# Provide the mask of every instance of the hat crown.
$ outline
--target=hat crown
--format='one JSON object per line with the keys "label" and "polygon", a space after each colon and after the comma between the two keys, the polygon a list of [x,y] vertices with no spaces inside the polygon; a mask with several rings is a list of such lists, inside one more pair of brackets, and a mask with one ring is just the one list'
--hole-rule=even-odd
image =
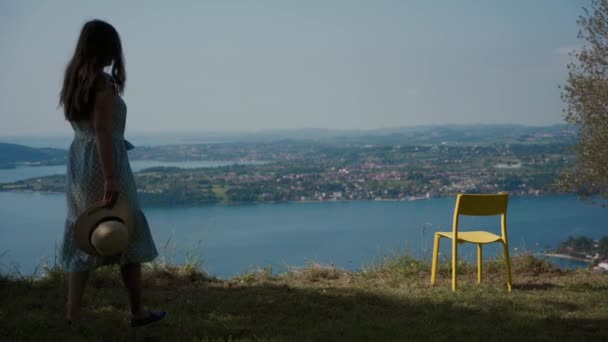
{"label": "hat crown", "polygon": [[[79,248],[83,251],[91,255],[100,255],[105,256],[116,255],[124,251],[127,247],[129,241],[135,237],[135,212],[124,195],[120,195],[115,204],[110,209],[103,202],[99,202],[89,207],[78,216],[73,226],[73,236]],[[125,236],[123,228],[126,228],[126,238]]]}
{"label": "hat crown", "polygon": [[116,220],[109,220],[101,223],[94,229],[91,235],[91,243],[100,255],[107,256],[111,256],[119,254],[126,249],[128,243],[129,237],[128,231],[126,226],[123,222]]}

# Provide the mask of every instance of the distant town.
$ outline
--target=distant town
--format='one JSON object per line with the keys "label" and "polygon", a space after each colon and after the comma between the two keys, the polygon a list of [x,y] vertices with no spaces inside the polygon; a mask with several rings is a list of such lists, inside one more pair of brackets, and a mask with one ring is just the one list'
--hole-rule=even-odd
{"label": "distant town", "polygon": [[[510,127],[474,126],[473,128],[461,127],[443,127],[371,134],[354,134],[343,136],[317,136],[292,139],[281,137],[251,139],[243,141],[139,147],[129,153],[132,160],[182,161],[218,160],[239,162],[239,165],[192,169],[159,167],[143,170],[135,174],[141,201],[147,206],[194,205],[302,201],[378,200],[414,200],[450,196],[460,192],[477,193],[507,191],[514,195],[540,195],[556,193],[555,182],[560,170],[572,160],[571,150],[573,135],[562,126],[531,128],[520,126]],[[49,176],[0,185],[0,191],[22,191],[63,192],[65,185],[65,176]],[[56,150],[52,153],[52,164],[61,159]]]}

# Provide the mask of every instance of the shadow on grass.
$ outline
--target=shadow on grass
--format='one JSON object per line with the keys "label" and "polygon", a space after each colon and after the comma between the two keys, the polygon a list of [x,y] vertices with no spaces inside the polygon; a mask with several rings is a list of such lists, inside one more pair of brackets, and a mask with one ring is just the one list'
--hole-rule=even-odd
{"label": "shadow on grass", "polygon": [[88,288],[85,296],[87,320],[77,329],[67,329],[62,320],[65,288],[56,284],[44,283],[27,286],[7,282],[0,284],[1,302],[0,318],[2,335],[10,340],[70,340],[103,341],[143,340],[148,341],[247,340],[256,341],[392,341],[399,340],[474,341],[481,340],[504,341],[599,341],[608,337],[608,320],[602,319],[562,318],[558,310],[574,310],[578,308],[556,301],[546,307],[556,311],[555,315],[540,314],[526,307],[525,300],[513,301],[510,295],[488,296],[475,303],[475,296],[470,294],[451,294],[448,289],[426,289],[426,295],[396,296],[384,292],[350,288],[293,287],[279,284],[246,285],[223,282],[202,282],[176,287],[154,286],[146,290],[145,298],[149,306],[166,309],[169,314],[166,320],[157,325],[135,331],[128,327],[128,311],[126,294],[117,283],[110,283]]}
{"label": "shadow on grass", "polygon": [[513,284],[512,288],[515,290],[531,291],[548,290],[553,289],[558,286],[557,285],[550,283],[541,283],[537,284],[531,283],[527,284],[523,283],[521,284]]}
{"label": "shadow on grass", "polygon": [[588,282],[584,282],[582,283],[569,285],[568,288],[569,291],[578,292],[602,292],[604,296],[608,293],[608,284],[597,284]]}

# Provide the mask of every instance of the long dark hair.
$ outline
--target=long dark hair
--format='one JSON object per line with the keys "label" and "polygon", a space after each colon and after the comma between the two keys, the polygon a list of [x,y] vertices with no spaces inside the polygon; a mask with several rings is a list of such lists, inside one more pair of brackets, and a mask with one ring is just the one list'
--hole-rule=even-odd
{"label": "long dark hair", "polygon": [[111,75],[119,94],[123,93],[126,78],[121,41],[118,33],[113,26],[101,20],[91,20],[84,25],[81,31],[74,54],[66,68],[59,104],[64,109],[65,119],[73,121],[90,119],[95,99],[95,92],[104,81],[103,68],[111,64]]}

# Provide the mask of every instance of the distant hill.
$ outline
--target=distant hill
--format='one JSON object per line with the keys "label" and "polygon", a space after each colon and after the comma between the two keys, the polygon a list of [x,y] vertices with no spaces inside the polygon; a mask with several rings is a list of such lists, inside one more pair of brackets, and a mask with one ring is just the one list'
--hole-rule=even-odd
{"label": "distant hill", "polygon": [[16,144],[4,143],[0,143],[0,168],[11,168],[21,164],[30,164],[53,165],[65,163],[67,156],[67,151],[59,149],[49,148],[33,148]]}
{"label": "distant hill", "polygon": [[[537,126],[529,126],[505,124],[501,125],[447,125],[403,127],[367,130],[352,130],[318,129],[314,128],[266,130],[251,132],[220,132],[174,133],[172,144],[191,144],[241,142],[269,142],[285,140],[311,140],[332,143],[337,142],[367,144],[399,144],[403,145],[414,144],[478,144],[501,143],[551,143],[560,142],[567,143],[574,142],[576,134],[565,125]],[[151,136],[146,139],[142,136],[142,140],[152,140]],[[134,142],[138,139],[134,137]]]}
{"label": "distant hill", "polygon": [[338,140],[347,141],[367,140],[371,144],[447,144],[451,145],[458,144],[491,144],[495,143],[518,144],[571,143],[575,143],[576,133],[565,125],[542,126],[502,125],[446,125],[444,126],[425,126],[389,129],[383,129],[367,132],[363,132],[359,135],[352,136],[344,135]]}

